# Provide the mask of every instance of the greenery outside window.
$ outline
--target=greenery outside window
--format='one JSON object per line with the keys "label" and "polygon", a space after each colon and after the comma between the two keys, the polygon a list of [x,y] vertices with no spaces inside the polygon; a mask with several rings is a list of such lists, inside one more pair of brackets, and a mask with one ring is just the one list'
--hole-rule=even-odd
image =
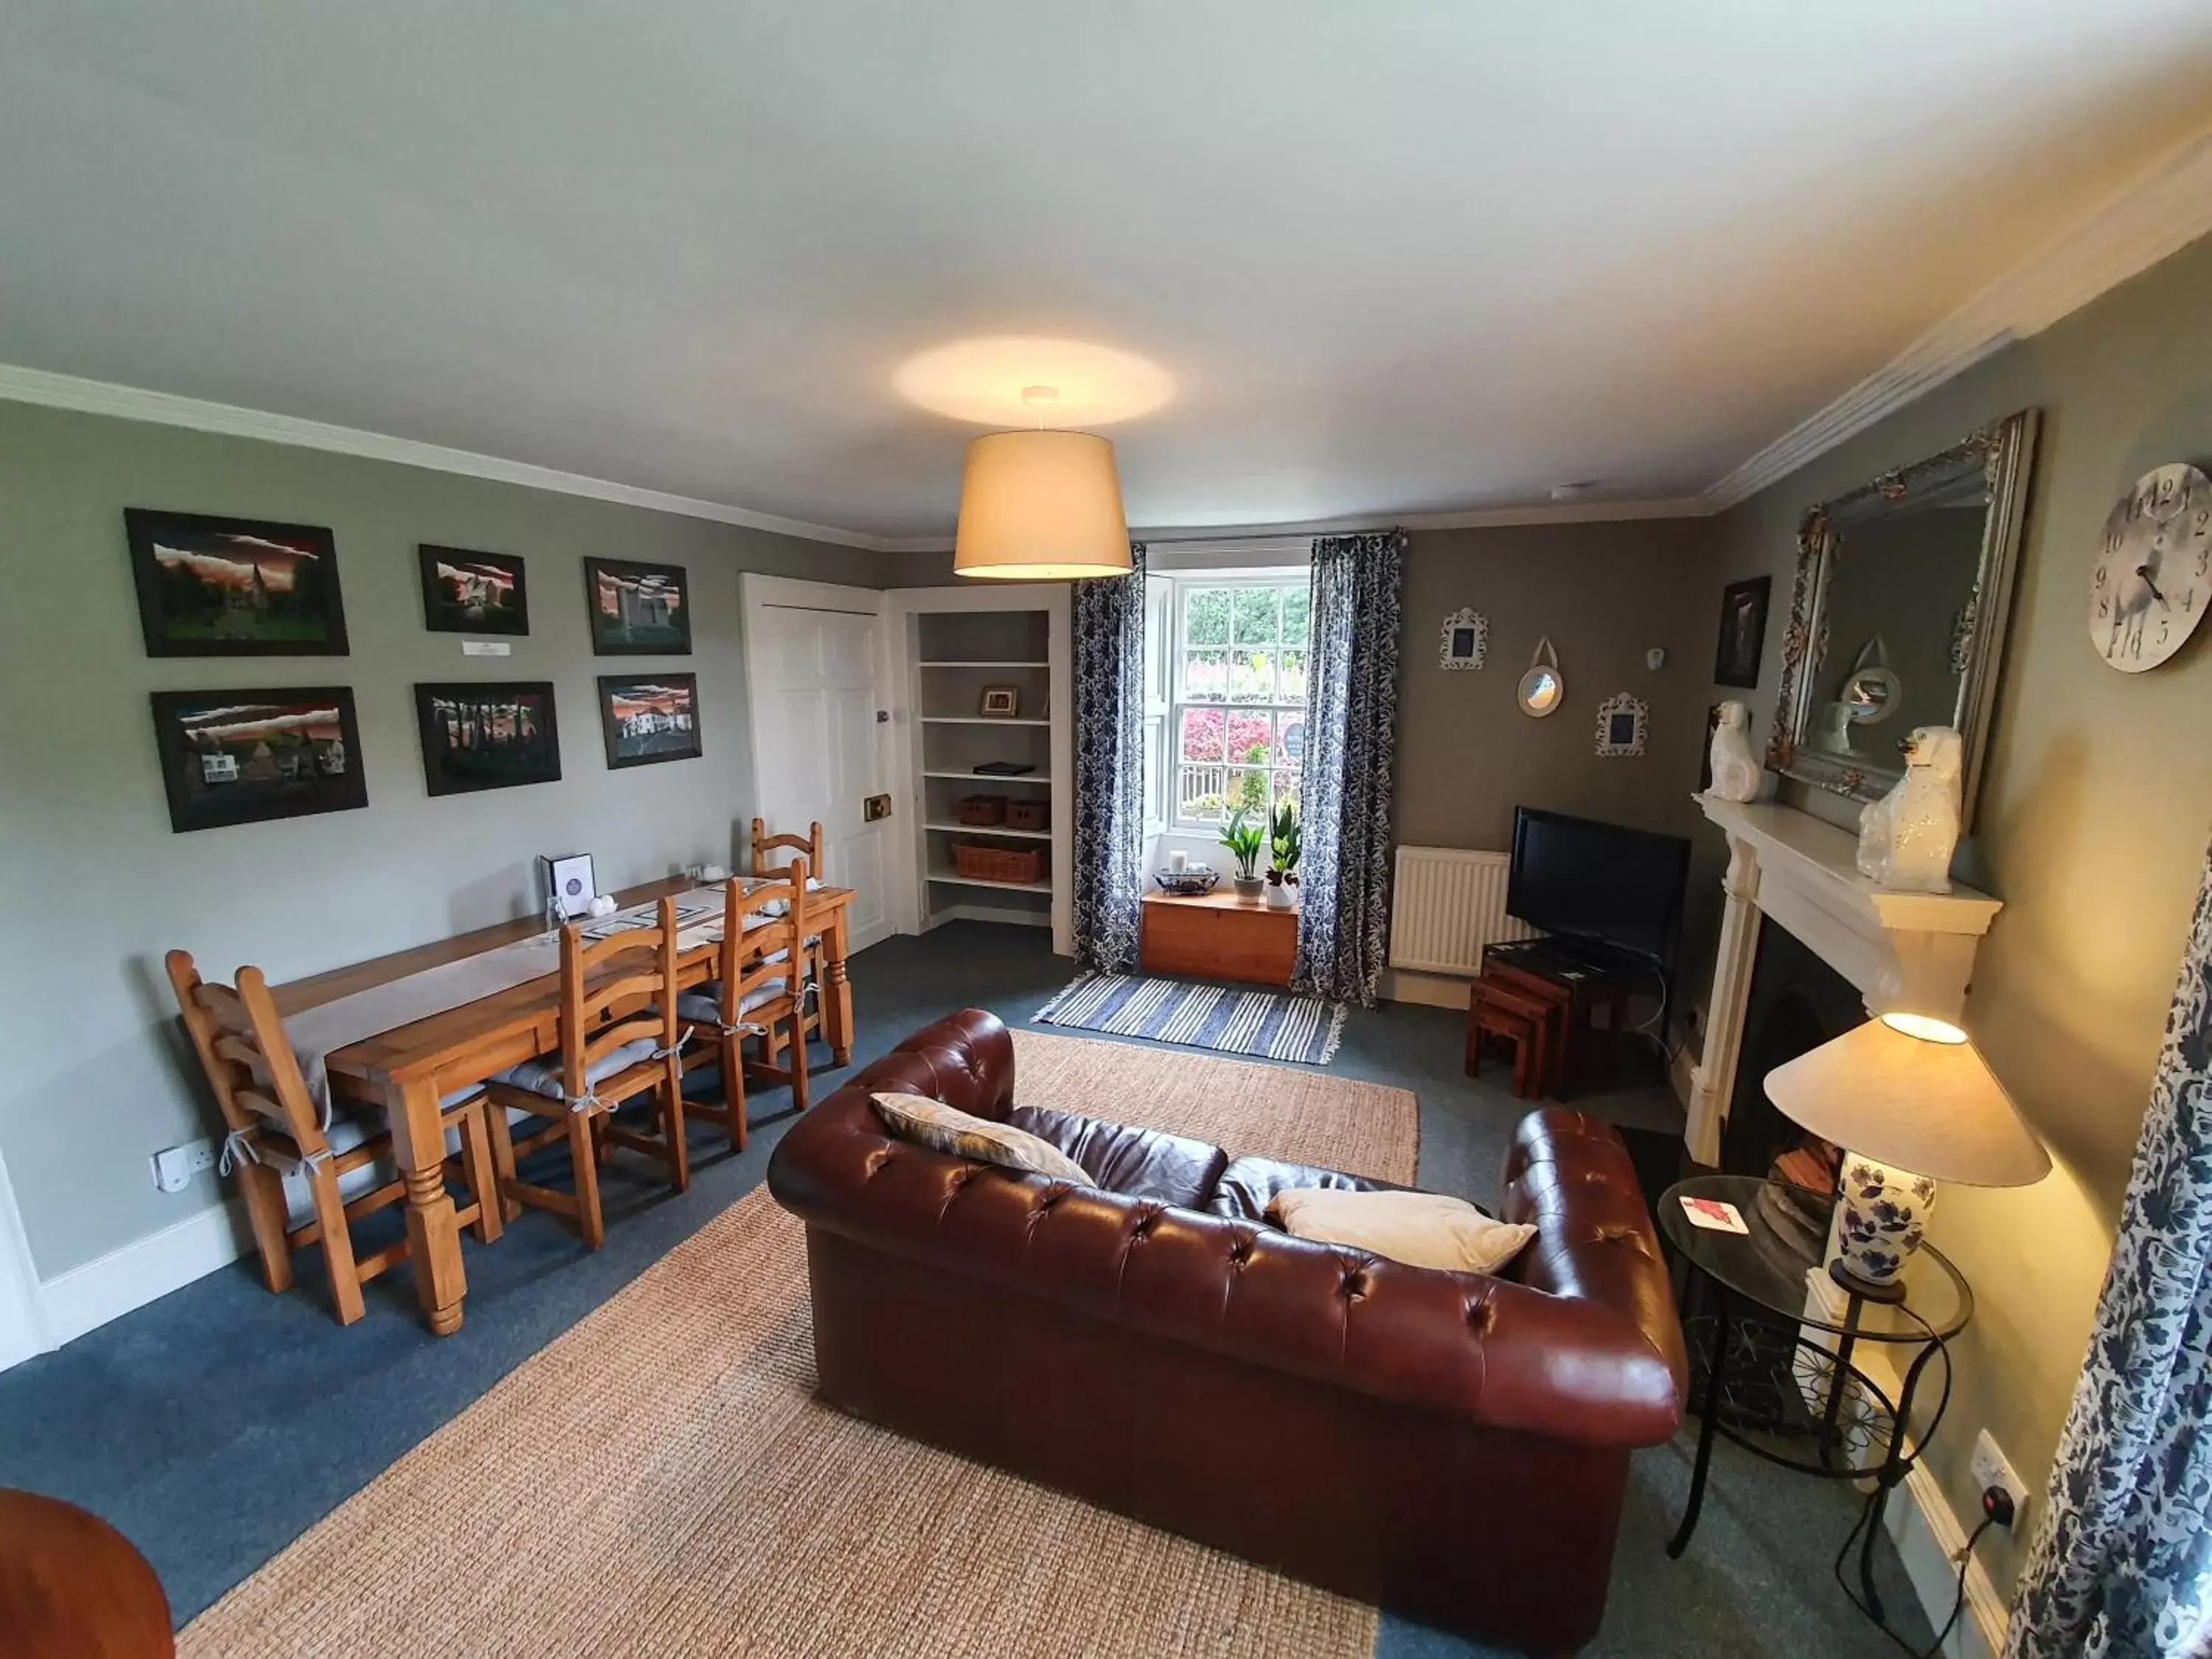
{"label": "greenery outside window", "polygon": [[1172,596],[1171,731],[1176,758],[1166,817],[1176,830],[1204,831],[1221,826],[1240,805],[1264,816],[1281,799],[1297,800],[1304,744],[1310,586],[1305,572],[1292,575],[1177,577]]}

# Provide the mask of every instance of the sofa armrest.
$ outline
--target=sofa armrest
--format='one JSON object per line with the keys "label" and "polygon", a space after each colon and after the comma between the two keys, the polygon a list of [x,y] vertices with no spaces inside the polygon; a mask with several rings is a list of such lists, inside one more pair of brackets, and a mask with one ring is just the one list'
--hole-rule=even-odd
{"label": "sofa armrest", "polygon": [[1549,1108],[1527,1115],[1518,1125],[1504,1164],[1503,1219],[1536,1224],[1539,1235],[1511,1271],[1521,1283],[1558,1297],[1582,1299],[1611,1310],[1638,1334],[1673,1376],[1678,1402],[1687,1395],[1687,1365],[1678,1310],[1640,1184],[1625,1145],[1611,1125],[1580,1113]]}
{"label": "sofa armrest", "polygon": [[869,1102],[866,1074],[794,1124],[776,1149],[767,1178],[776,1200],[806,1222],[867,1247],[1052,1301],[1105,1321],[1405,1405],[1452,1413],[1475,1423],[1605,1446],[1640,1446],[1667,1439],[1680,1422],[1679,1381],[1643,1334],[1611,1306],[1483,1276],[1417,1267],[1238,1222],[948,1157],[886,1135]]}

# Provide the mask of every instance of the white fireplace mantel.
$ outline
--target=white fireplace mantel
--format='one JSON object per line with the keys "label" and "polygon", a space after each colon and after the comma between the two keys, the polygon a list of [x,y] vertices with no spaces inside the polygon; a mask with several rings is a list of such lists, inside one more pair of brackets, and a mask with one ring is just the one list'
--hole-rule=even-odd
{"label": "white fireplace mantel", "polygon": [[1961,885],[1943,895],[1886,890],[1856,871],[1855,836],[1804,811],[1773,801],[1740,803],[1699,794],[1696,803],[1727,835],[1730,858],[1723,882],[1726,901],[1702,1055],[1692,1071],[1685,1139],[1694,1158],[1709,1165],[1719,1163],[1722,1127],[1734,1091],[1761,915],[1787,930],[1862,992],[1870,1015],[1897,1010],[1956,1019],[1962,1011],[1978,943],[2001,907],[2001,900]]}

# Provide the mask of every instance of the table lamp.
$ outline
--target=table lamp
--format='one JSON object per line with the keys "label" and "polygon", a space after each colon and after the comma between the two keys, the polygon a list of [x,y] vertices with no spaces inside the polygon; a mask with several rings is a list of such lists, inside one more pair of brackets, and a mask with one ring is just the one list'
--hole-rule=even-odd
{"label": "table lamp", "polygon": [[1964,1030],[1946,1021],[1906,1012],[1881,1015],[1768,1073],[1764,1087],[1773,1103],[1797,1124],[1844,1149],[1840,1165],[1837,1259],[1830,1273],[1846,1290],[1875,1302],[1903,1299],[1902,1269],[1922,1243],[1939,1180],[1996,1187],[2033,1184],[2049,1172],[2051,1160]]}

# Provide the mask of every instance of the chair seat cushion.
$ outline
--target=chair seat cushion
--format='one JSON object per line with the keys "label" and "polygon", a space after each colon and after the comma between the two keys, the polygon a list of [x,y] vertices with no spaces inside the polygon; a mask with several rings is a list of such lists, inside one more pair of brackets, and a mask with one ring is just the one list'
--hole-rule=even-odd
{"label": "chair seat cushion", "polygon": [[[720,981],[711,981],[678,997],[677,1012],[682,1019],[719,1024],[721,1016],[721,987]],[[762,982],[741,999],[738,1010],[741,1017],[786,995],[787,979],[779,976]]]}
{"label": "chair seat cushion", "polygon": [[1358,1192],[1407,1190],[1391,1182],[1290,1162],[1256,1157],[1243,1157],[1230,1164],[1202,1207],[1216,1215],[1267,1226],[1279,1225],[1267,1213],[1276,1196],[1284,1191],[1304,1188],[1321,1188]]}
{"label": "chair seat cushion", "polygon": [[[556,1101],[566,1099],[562,1055],[556,1053],[520,1063],[495,1075],[494,1081]],[[653,1056],[659,1046],[653,1037],[641,1037],[608,1052],[586,1067],[587,1088]]]}
{"label": "chair seat cushion", "polygon": [[1229,1163],[1226,1152],[1210,1143],[1050,1109],[1017,1108],[1009,1114],[1008,1122],[1051,1144],[1081,1166],[1097,1187],[1120,1194],[1194,1209],[1203,1208]]}

